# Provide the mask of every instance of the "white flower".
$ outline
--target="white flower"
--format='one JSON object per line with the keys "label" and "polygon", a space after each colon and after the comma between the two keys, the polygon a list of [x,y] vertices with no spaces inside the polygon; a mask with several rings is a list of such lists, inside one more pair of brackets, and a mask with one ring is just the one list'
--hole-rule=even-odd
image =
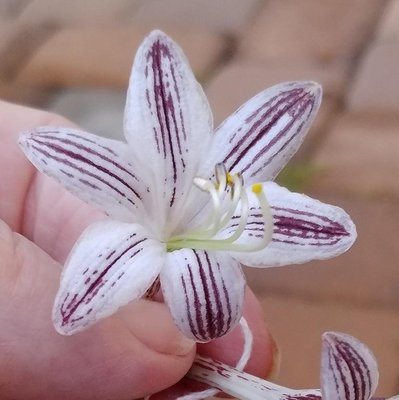
{"label": "white flower", "polygon": [[93,224],[83,233],[66,262],[54,308],[53,318],[56,329],[62,334],[72,334],[115,312],[119,307],[146,294],[159,278],[164,297],[178,327],[187,336],[203,342],[224,335],[236,325],[241,317],[245,282],[239,263],[258,267],[298,263],[335,256],[349,249],[356,237],[355,227],[347,214],[339,208],[324,204],[303,195],[292,193],[271,181],[299,147],[318,109],[321,98],[321,88],[313,82],[295,82],[280,84],[260,93],[245,104],[214,132],[208,102],[178,46],[162,32],[156,31],[143,41],[135,59],[127,99],[124,122],[126,143],[112,140],[68,128],[42,127],[21,135],[20,144],[27,156],[38,169],[56,179],[66,188],[81,198],[103,210],[111,218]]}

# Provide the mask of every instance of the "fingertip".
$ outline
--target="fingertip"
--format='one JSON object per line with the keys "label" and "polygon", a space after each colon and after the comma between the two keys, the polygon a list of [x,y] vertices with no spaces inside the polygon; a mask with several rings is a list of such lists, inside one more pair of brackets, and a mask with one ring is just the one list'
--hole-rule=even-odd
{"label": "fingertip", "polygon": [[277,375],[280,356],[279,346],[269,330],[265,318],[265,313],[260,303],[255,295],[250,288],[247,287],[246,294],[246,299],[244,309],[244,317],[246,318],[253,335],[253,353],[247,365],[246,371],[261,377],[267,377],[275,372]]}
{"label": "fingertip", "polygon": [[124,307],[118,312],[118,316],[122,319],[126,326],[135,337],[145,345],[156,352],[167,355],[180,356],[187,356],[191,361],[194,355],[196,346],[195,342],[185,336],[178,330],[171,317],[170,313],[165,304],[147,300],[137,300]]}

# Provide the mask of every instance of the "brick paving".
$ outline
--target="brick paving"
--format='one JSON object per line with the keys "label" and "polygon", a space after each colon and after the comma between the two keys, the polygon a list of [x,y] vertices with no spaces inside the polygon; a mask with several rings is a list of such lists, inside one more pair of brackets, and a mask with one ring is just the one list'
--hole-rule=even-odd
{"label": "brick paving", "polygon": [[182,45],[209,97],[218,123],[250,96],[270,85],[283,80],[310,79],[323,83],[325,99],[320,115],[304,146],[281,179],[322,200],[344,206],[358,224],[359,240],[351,251],[337,259],[280,269],[248,271],[248,279],[264,305],[266,318],[283,352],[283,363],[277,382],[298,387],[318,384],[319,336],[324,330],[342,330],[360,337],[375,351],[381,367],[380,395],[399,393],[399,246],[395,245],[399,230],[398,200],[399,196],[399,0],[341,0],[326,2],[315,0],[282,1],[278,0],[133,0],[119,0],[67,2],[59,0],[3,0],[0,4],[0,97],[53,110],[66,115],[85,128],[120,138],[123,99],[133,55],[141,39],[153,28],[163,28]]}

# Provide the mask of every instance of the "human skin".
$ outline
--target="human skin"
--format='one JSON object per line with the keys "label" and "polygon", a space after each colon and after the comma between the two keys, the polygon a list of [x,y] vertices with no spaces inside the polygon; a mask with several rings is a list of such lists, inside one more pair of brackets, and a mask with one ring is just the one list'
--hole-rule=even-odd
{"label": "human skin", "polygon": [[[104,216],[67,192],[54,181],[40,173],[29,163],[18,147],[17,140],[21,131],[44,125],[75,126],[69,121],[57,115],[0,101],[0,344],[0,399],[42,399],[72,400],[96,399],[119,400],[136,398],[165,389],[177,382],[184,376],[192,363],[197,346],[177,330],[165,305],[159,302],[140,300],[132,302],[115,314],[85,331],[73,336],[61,336],[54,330],[51,319],[52,304],[58,287],[61,267],[73,244],[87,225]],[[252,292],[247,289],[244,313],[254,334],[254,351],[247,369],[251,373],[262,376],[269,375],[273,365],[273,342],[265,326],[261,309]],[[199,352],[233,365],[240,356],[242,346],[241,329],[237,328],[225,337],[197,347]]]}

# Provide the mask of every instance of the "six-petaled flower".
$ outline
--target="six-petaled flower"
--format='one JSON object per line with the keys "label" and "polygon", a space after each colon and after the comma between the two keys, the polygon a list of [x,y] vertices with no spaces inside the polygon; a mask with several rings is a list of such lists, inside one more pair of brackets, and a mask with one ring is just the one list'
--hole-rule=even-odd
{"label": "six-petaled flower", "polygon": [[291,264],[332,257],[346,251],[352,244],[356,236],[355,227],[347,214],[340,208],[325,204],[301,194],[292,193],[272,182],[277,174],[299,147],[319,107],[322,89],[314,82],[290,82],[277,85],[260,93],[247,102],[214,131],[208,102],[178,46],[163,33],[156,31],[144,40],[135,58],[127,99],[124,123],[126,143],[67,128],[43,127],[21,134],[20,146],[38,169],[56,179],[74,194],[104,211],[111,218],[92,224],[83,234],[71,252],[64,269],[53,312],[54,325],[61,334],[72,334],[113,313],[121,306],[146,294],[159,280],[165,300],[178,327],[185,335],[203,343],[231,331],[241,318],[245,283],[240,264],[257,267]]}

